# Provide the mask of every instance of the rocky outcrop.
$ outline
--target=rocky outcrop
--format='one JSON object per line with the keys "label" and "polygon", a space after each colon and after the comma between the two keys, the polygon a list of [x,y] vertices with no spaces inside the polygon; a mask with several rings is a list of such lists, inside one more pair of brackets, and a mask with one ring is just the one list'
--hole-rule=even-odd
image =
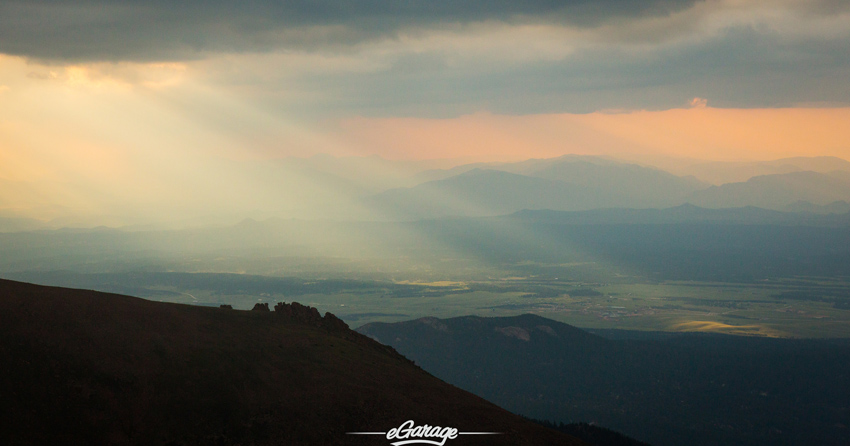
{"label": "rocky outcrop", "polygon": [[252,309],[252,311],[261,311],[268,312],[270,311],[268,303],[256,303]]}
{"label": "rocky outcrop", "polygon": [[306,323],[311,325],[324,327],[332,331],[341,331],[348,330],[348,326],[345,322],[328,312],[326,312],[323,318],[317,309],[312,307],[303,305],[297,302],[290,303],[280,302],[275,305],[274,309],[276,315],[293,319],[303,323]]}
{"label": "rocky outcrop", "polygon": [[319,323],[323,319],[317,309],[294,302],[287,304],[285,302],[277,303],[274,308],[276,314],[289,317],[304,322],[311,323]]}
{"label": "rocky outcrop", "polygon": [[349,326],[343,321],[330,312],[326,312],[324,316],[323,323],[324,326],[333,331],[345,331],[349,329]]}

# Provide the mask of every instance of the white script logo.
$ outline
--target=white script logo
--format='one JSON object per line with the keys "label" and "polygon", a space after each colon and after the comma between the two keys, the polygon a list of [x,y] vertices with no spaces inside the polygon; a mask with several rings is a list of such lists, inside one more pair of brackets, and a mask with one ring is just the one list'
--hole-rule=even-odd
{"label": "white script logo", "polygon": [[407,420],[398,427],[390,429],[388,432],[349,432],[346,434],[357,435],[385,435],[387,440],[400,440],[389,443],[394,446],[400,446],[416,444],[420,444],[438,446],[444,446],[447,440],[457,438],[458,435],[498,435],[498,432],[459,432],[457,428],[425,425],[417,426],[413,420]]}

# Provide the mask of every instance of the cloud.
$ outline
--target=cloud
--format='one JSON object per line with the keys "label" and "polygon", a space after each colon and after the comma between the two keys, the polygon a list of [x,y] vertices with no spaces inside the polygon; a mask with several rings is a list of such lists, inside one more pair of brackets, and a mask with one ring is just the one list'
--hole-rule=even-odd
{"label": "cloud", "polygon": [[301,92],[313,92],[327,100],[300,102],[291,105],[303,108],[323,107],[328,114],[336,111],[371,116],[394,116],[449,117],[485,110],[500,114],[521,114],[571,112],[584,113],[608,109],[640,109],[659,110],[681,107],[694,97],[711,98],[712,107],[736,108],[792,107],[801,104],[841,105],[850,104],[850,38],[830,40],[816,36],[787,39],[780,35],[747,27],[726,29],[700,39],[684,39],[650,46],[598,45],[575,41],[562,43],[561,55],[553,48],[537,55],[532,44],[522,45],[520,35],[515,35],[515,46],[505,46],[503,53],[481,49],[459,52],[436,45],[421,52],[406,52],[402,49],[383,52],[364,50],[360,57],[377,62],[375,71],[324,73],[289,80],[284,84]]}
{"label": "cloud", "polygon": [[615,20],[652,16],[664,16],[692,6],[698,0],[576,0],[557,2],[546,0],[515,1],[505,0],[494,1],[478,0],[455,2],[376,0],[354,2],[343,0],[306,0],[286,1],[260,0],[237,2],[219,1],[80,1],[14,0],[0,3],[0,52],[45,60],[79,61],[126,60],[180,60],[201,58],[212,52],[251,52],[284,49],[307,49],[341,47],[425,30],[472,23],[499,22],[514,24],[551,23],[582,27],[595,26]]}
{"label": "cloud", "polygon": [[695,97],[688,102],[688,103],[691,108],[703,108],[707,107],[708,101],[708,100],[704,98]]}
{"label": "cloud", "polygon": [[[499,1],[439,2],[374,0],[367,2],[312,1],[308,2],[164,2],[38,1],[0,3],[0,53],[20,54],[30,63],[32,76],[64,76],[68,67],[84,68],[85,79],[103,84],[109,81],[163,89],[184,81],[260,103],[274,113],[296,111],[304,116],[340,115],[450,117],[486,110],[502,114],[586,112],[609,109],[664,109],[681,107],[694,97],[711,97],[713,107],[787,107],[799,104],[830,106],[850,104],[850,2],[835,0],[651,0],[593,0],[517,2]],[[167,68],[152,70],[155,63]]]}

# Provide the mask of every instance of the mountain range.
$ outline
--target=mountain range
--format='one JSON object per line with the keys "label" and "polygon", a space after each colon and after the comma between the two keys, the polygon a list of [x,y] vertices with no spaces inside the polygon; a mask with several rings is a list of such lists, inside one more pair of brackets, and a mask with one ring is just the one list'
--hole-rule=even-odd
{"label": "mountain range", "polygon": [[758,176],[807,171],[826,173],[838,170],[843,171],[850,171],[850,162],[841,158],[830,156],[817,156],[813,157],[796,157],[765,161],[735,162],[693,162],[673,168],[669,171],[678,175],[691,175],[705,182],[715,185],[721,185],[727,183],[745,182],[751,178]]}
{"label": "mountain range", "polygon": [[850,443],[850,429],[846,424],[850,391],[850,344],[847,339],[825,340],[774,339],[701,333],[661,333],[602,330],[595,334],[550,319],[530,314],[512,317],[483,317],[471,316],[443,319],[432,317],[397,323],[371,323],[360,327],[357,331],[392,346],[434,375],[519,413],[530,417],[562,421],[593,421],[654,445],[711,446],[729,445],[764,446],[814,444],[835,446]]}
{"label": "mountain range", "polygon": [[[234,162],[231,166],[233,180],[215,183],[224,189],[212,200],[217,203],[215,214],[200,215],[189,212],[167,212],[174,221],[157,221],[160,210],[153,203],[144,208],[121,202],[96,206],[99,214],[77,215],[64,194],[72,194],[73,187],[61,184],[42,185],[0,179],[0,232],[68,227],[120,226],[122,219],[135,228],[177,228],[232,224],[242,219],[294,218],[343,221],[406,220],[451,216],[490,216],[507,214],[526,209],[573,211],[608,208],[663,208],[687,204],[716,208],[751,206],[783,211],[830,214],[850,212],[850,162],[834,157],[789,158],[780,160],[740,163],[691,161],[664,169],[644,164],[596,156],[575,155],[501,163],[470,163],[447,168],[451,161],[393,161],[375,157],[335,157],[325,156]],[[238,184],[237,178],[250,178],[250,184]],[[121,217],[131,210],[132,216]]]}
{"label": "mountain range", "polygon": [[836,171],[825,173],[802,171],[753,177],[745,182],[729,183],[694,192],[688,198],[688,202],[704,207],[719,208],[750,206],[756,206],[768,209],[784,210],[805,203],[809,203],[815,206],[825,206],[846,203],[850,198],[850,171]]}
{"label": "mountain range", "polygon": [[[843,213],[850,210],[850,171],[837,170],[824,172],[794,170],[790,172],[750,177],[744,181],[713,186],[692,176],[681,177],[658,169],[601,158],[566,156],[558,158],[505,164],[472,164],[446,170],[425,172],[433,179],[412,187],[391,189],[364,199],[366,206],[378,214],[395,219],[434,218],[448,216],[470,216],[501,215],[523,210],[537,210],[576,211],[606,208],[663,208],[685,204],[711,208],[731,208],[751,206],[774,210],[820,213]],[[836,167],[846,167],[846,163],[836,163]]]}

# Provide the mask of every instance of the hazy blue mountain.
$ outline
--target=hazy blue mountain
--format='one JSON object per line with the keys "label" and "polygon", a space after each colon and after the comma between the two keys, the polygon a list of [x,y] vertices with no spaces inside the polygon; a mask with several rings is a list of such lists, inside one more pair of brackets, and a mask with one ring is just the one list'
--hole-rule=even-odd
{"label": "hazy blue mountain", "polygon": [[680,204],[686,196],[695,191],[709,186],[692,177],[680,177],[656,168],[637,165],[601,157],[576,155],[566,155],[557,158],[541,159],[532,159],[511,163],[481,163],[458,166],[451,169],[426,171],[419,175],[420,179],[432,181],[450,178],[475,169],[495,170],[564,182],[589,188],[616,198],[616,204],[601,201],[597,207],[610,207],[615,204],[630,207],[662,207]]}
{"label": "hazy blue mountain", "polygon": [[[579,210],[607,208],[663,208],[689,203],[708,208],[735,208],[753,206],[767,209],[829,214],[846,212],[850,209],[840,203],[850,201],[850,163],[836,157],[792,158],[765,162],[743,163],[699,163],[693,172],[707,172],[709,180],[741,178],[745,180],[711,187],[693,176],[678,176],[662,170],[600,157],[568,155],[549,159],[533,159],[511,163],[483,163],[463,165],[451,169],[426,171],[417,178],[433,179],[410,189],[396,189],[377,195],[371,203],[383,209],[394,209],[388,214],[410,218],[455,215],[471,216],[490,215],[524,209]],[[481,175],[482,171],[492,172],[496,171],[553,181],[578,187],[568,190],[550,183],[534,183],[503,175]],[[503,194],[506,198],[496,203],[489,195]]]}
{"label": "hazy blue mountain", "polygon": [[823,205],[819,205],[806,201],[801,200],[793,203],[785,207],[785,210],[789,212],[801,212],[817,214],[845,214],[850,212],[850,203],[843,200],[837,201]]}
{"label": "hazy blue mountain", "polygon": [[[846,213],[850,207],[841,203],[850,201],[850,163],[835,157],[797,158],[755,163],[703,163],[704,168],[747,180],[709,187],[693,176],[677,176],[662,170],[598,157],[570,155],[551,159],[534,159],[513,163],[488,163],[465,165],[446,170],[423,172],[436,179],[413,188],[387,191],[374,202],[396,210],[395,215],[405,215],[409,218],[449,215],[491,215],[512,210],[531,209],[545,209],[571,211],[606,208],[664,208],[688,203],[707,208],[737,208],[752,206],[775,210],[829,214]],[[551,184],[524,182],[522,186],[505,181],[506,176],[497,177],[477,176],[474,183],[466,176],[483,170],[503,172],[554,181],[584,188],[571,190],[560,197],[562,189]],[[508,194],[497,206],[480,196],[483,190]],[[535,185],[541,187],[541,191],[532,191]],[[471,209],[478,203],[482,209]],[[753,175],[768,171],[769,175]]]}
{"label": "hazy blue mountain", "polygon": [[[334,220],[416,219],[424,217],[497,215],[528,209],[576,210],[620,207],[627,208],[664,208],[688,202],[707,207],[737,207],[750,205],[774,209],[821,213],[842,213],[842,206],[821,208],[835,201],[849,201],[846,184],[823,183],[825,178],[802,171],[818,172],[836,180],[842,173],[823,173],[829,171],[850,171],[850,163],[835,157],[799,158],[753,163],[703,163],[691,170],[678,168],[671,172],[699,174],[710,180],[736,178],[751,184],[730,183],[718,191],[692,176],[677,176],[667,171],[603,157],[578,155],[504,163],[477,163],[439,169],[433,167],[451,166],[452,160],[398,161],[375,157],[337,157],[321,155],[312,157],[233,161],[228,167],[228,173],[216,185],[219,195],[240,197],[228,206],[216,207],[208,213],[199,214],[187,208],[182,213],[155,203],[143,209],[120,202],[104,202],[97,213],[80,214],[75,206],[64,201],[63,194],[73,195],[75,184],[53,184],[43,190],[28,182],[0,180],[0,218],[15,219],[0,221],[0,231],[13,231],[39,228],[90,227],[99,225],[168,228],[178,228],[232,224],[245,218],[266,219],[271,217]],[[749,177],[764,172],[771,179]],[[26,219],[45,220],[42,225]],[[494,171],[515,175],[495,175]]]}
{"label": "hazy blue mountain", "polygon": [[497,170],[520,174],[524,174],[528,175],[556,164],[565,163],[581,162],[608,165],[622,164],[624,163],[612,158],[596,156],[567,154],[558,157],[550,158],[533,158],[521,161],[511,162],[482,162],[463,164],[449,168],[424,170],[413,177],[421,182],[432,181],[451,177],[475,169],[482,169]]}
{"label": "hazy blue mountain", "polygon": [[365,202],[372,209],[387,216],[405,219],[450,216],[491,216],[511,213],[523,209],[579,210],[622,205],[628,201],[608,192],[580,185],[495,170],[475,169],[443,180],[432,181],[409,188],[394,189],[369,197]]}
{"label": "hazy blue mountain", "polygon": [[850,201],[850,172],[838,171],[826,173],[803,171],[783,174],[756,176],[745,182],[725,184],[694,192],[688,197],[688,202],[704,207],[715,208],[724,208],[750,206],[756,206],[768,209],[782,210],[799,201],[804,201],[819,205],[824,205],[838,201]]}
{"label": "hazy blue mountain", "polygon": [[679,204],[688,195],[707,186],[694,178],[679,177],[667,172],[634,164],[589,162],[585,161],[562,161],[553,163],[528,173],[536,177],[578,184],[617,196],[627,202],[632,207],[664,207]]}
{"label": "hazy blue mountain", "polygon": [[[704,208],[690,204],[686,204],[664,209],[632,209],[618,208],[581,211],[524,210],[509,216],[526,222],[554,223],[569,225],[611,225],[634,224],[647,225],[692,223],[690,224],[735,225],[787,225],[841,227],[850,225],[850,209],[840,214],[840,202],[836,202],[830,209],[836,209],[834,213],[808,211],[814,204],[807,208],[805,213],[801,210],[792,212],[771,210],[751,206],[718,209]],[[802,206],[798,201],[797,206]]]}
{"label": "hazy blue mountain", "polygon": [[471,316],[446,319],[428,318],[391,324],[374,323],[361,326],[357,331],[391,346],[435,376],[529,417],[567,422],[592,421],[656,445],[720,446],[725,445],[769,446],[810,444],[837,445],[850,443],[850,432],[846,427],[847,402],[850,398],[850,343],[846,340],[793,340],[687,333],[632,339],[607,339],[552,320],[529,314],[514,317],[490,318]]}
{"label": "hazy blue mountain", "polygon": [[742,162],[713,162],[697,163],[677,170],[677,173],[692,175],[706,182],[717,185],[735,182],[743,182],[757,176],[780,174],[804,171],[827,173],[837,170],[850,171],[850,162],[837,157],[826,156],[818,157],[797,157],[766,161]]}

